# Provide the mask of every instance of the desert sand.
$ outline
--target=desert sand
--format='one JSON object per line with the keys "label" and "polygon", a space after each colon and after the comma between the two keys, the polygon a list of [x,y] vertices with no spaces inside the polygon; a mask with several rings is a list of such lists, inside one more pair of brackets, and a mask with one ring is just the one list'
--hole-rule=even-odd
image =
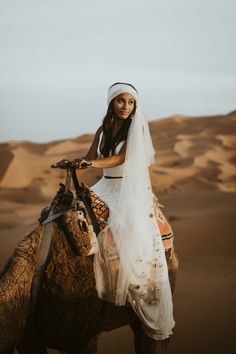
{"label": "desert sand", "polygon": [[[160,201],[164,206],[164,212],[171,222],[175,236],[175,245],[180,261],[180,266],[174,298],[174,315],[176,323],[175,331],[167,350],[168,354],[232,353],[235,346],[234,336],[236,312],[235,307],[236,244],[235,240],[236,218],[236,111],[226,115],[207,117],[189,117],[178,115],[149,123],[156,153],[156,162],[150,169],[154,193],[158,195]],[[71,159],[84,156],[91,142],[93,135],[85,135],[78,138],[44,144],[37,144],[30,142],[11,142],[0,144],[0,154],[1,158],[0,171],[0,268],[2,268],[23,235],[37,226],[37,219],[42,208],[49,204],[57,190],[59,182],[64,182],[64,172],[50,169],[51,164],[63,158]],[[125,327],[102,335],[99,344],[98,354],[134,354],[130,328]],[[79,172],[79,179],[90,186],[101,177],[101,171],[92,168]],[[164,352],[160,347],[159,353]]]}

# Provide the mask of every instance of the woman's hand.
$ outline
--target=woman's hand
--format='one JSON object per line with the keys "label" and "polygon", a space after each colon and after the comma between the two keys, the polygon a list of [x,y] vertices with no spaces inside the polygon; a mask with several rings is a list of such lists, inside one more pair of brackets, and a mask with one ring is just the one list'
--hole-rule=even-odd
{"label": "woman's hand", "polygon": [[82,159],[78,158],[76,159],[75,159],[71,162],[71,166],[74,168],[79,168],[80,164],[80,161],[81,163]]}
{"label": "woman's hand", "polygon": [[60,168],[64,169],[68,168],[68,167],[70,164],[72,162],[67,159],[63,159],[57,162],[50,166],[53,168]]}
{"label": "woman's hand", "polygon": [[76,159],[73,161],[72,162],[72,167],[82,169],[84,169],[92,166],[92,163],[90,161],[86,160],[83,158],[81,159]]}
{"label": "woman's hand", "polygon": [[59,161],[52,165],[50,166],[53,168],[57,168],[66,169],[70,167],[77,169],[84,169],[89,167],[92,166],[92,163],[89,161],[83,158],[81,159],[76,159],[72,161],[71,161],[67,159],[63,159]]}

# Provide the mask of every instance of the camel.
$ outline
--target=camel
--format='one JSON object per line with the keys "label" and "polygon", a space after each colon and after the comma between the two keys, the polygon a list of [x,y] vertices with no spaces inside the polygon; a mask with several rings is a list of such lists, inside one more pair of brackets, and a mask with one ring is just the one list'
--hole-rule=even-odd
{"label": "camel", "polygon": [[[89,255],[91,250],[91,240],[94,235],[91,223],[85,215],[81,215],[81,211],[70,210],[52,223],[52,239],[50,249],[39,295],[31,326],[25,329],[30,303],[31,284],[39,251],[39,247],[45,231],[45,225],[40,224],[37,228],[23,238],[16,247],[13,255],[6,265],[0,275],[0,354],[10,354],[16,349],[21,354],[47,354],[47,347],[69,354],[95,354],[97,350],[97,341],[99,334],[105,331],[109,331],[125,325],[130,325],[134,334],[134,345],[136,354],[156,354],[157,346],[156,342],[143,334],[139,321],[130,306],[115,306],[99,299],[96,292],[93,268],[93,254]],[[172,256],[171,259],[167,257],[170,281],[173,292],[177,269],[177,258]]]}

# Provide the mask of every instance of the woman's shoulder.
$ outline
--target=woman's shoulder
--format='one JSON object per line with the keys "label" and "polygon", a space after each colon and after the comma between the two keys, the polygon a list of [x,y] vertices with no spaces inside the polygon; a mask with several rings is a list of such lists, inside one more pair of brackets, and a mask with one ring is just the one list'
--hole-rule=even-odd
{"label": "woman's shoulder", "polygon": [[100,126],[97,130],[94,137],[94,142],[96,146],[96,148],[98,147],[100,143],[102,138],[103,126]]}
{"label": "woman's shoulder", "polygon": [[103,126],[101,125],[97,130],[95,134],[95,137],[99,137],[103,130]]}
{"label": "woman's shoulder", "polygon": [[100,126],[97,130],[94,136],[93,141],[87,154],[85,159],[87,159],[89,160],[97,158],[98,154],[98,147],[100,143],[100,139],[101,133],[103,129],[102,128],[104,127]]}

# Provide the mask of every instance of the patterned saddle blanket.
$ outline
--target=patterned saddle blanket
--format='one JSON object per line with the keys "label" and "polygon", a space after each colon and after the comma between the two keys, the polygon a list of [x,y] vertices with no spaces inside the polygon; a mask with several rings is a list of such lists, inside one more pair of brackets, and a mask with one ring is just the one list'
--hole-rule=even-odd
{"label": "patterned saddle blanket", "polygon": [[109,208],[107,204],[96,194],[91,190],[89,190],[89,195],[91,202],[91,207],[92,207],[96,217],[101,230],[105,228],[107,225],[107,221],[109,217]]}
{"label": "patterned saddle blanket", "polygon": [[[165,249],[169,249],[173,247],[173,240],[174,236],[172,228],[170,224],[160,208],[164,206],[159,203],[157,196],[154,196],[154,209],[155,215],[160,231],[162,238],[163,244]],[[88,188],[89,192],[89,196],[91,201],[91,207],[92,207],[99,224],[101,230],[105,228],[107,225],[107,221],[109,217],[109,208],[107,204],[97,195],[91,190]]]}

